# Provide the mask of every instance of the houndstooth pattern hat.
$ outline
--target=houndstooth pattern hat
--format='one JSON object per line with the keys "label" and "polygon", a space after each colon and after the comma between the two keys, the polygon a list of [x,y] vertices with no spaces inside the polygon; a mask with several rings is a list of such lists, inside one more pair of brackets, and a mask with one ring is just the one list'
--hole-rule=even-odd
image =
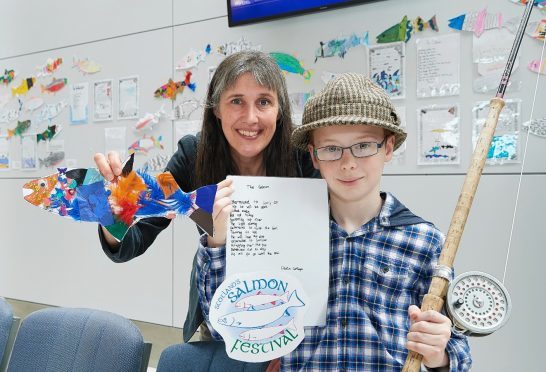
{"label": "houndstooth pattern hat", "polygon": [[303,114],[302,125],[297,127],[292,134],[292,141],[295,146],[305,151],[310,141],[310,132],[317,128],[335,125],[368,125],[380,127],[392,132],[395,136],[395,150],[405,141],[407,133],[400,127],[400,120],[390,99],[386,92],[367,77],[356,73],[344,73],[328,82],[324,89],[312,97],[306,102]]}

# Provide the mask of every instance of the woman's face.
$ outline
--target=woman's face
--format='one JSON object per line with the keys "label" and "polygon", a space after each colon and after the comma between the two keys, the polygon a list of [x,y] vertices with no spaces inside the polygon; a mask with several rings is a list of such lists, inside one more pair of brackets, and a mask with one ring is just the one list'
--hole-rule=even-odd
{"label": "woman's face", "polygon": [[221,123],[222,129],[231,149],[232,155],[240,160],[261,159],[262,152],[270,142],[274,135],[279,111],[278,98],[276,92],[258,84],[251,73],[243,73],[236,81],[232,87],[224,91],[220,98],[220,101],[215,113]]}

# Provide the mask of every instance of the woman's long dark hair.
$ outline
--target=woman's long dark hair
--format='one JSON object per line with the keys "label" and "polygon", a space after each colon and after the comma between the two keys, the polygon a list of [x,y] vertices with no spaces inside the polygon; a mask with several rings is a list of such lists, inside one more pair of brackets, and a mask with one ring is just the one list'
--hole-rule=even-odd
{"label": "woman's long dark hair", "polygon": [[241,75],[248,72],[253,75],[257,83],[277,93],[279,105],[279,113],[273,138],[264,150],[263,155],[267,176],[288,177],[296,176],[294,152],[290,139],[292,130],[292,120],[289,99],[284,76],[274,60],[264,53],[255,51],[243,51],[228,56],[218,67],[209,85],[200,138],[198,146],[195,167],[195,187],[217,183],[225,179],[229,175],[238,175],[239,171],[231,156],[230,147],[222,130],[220,121],[214,113],[218,107],[222,93],[234,85]]}

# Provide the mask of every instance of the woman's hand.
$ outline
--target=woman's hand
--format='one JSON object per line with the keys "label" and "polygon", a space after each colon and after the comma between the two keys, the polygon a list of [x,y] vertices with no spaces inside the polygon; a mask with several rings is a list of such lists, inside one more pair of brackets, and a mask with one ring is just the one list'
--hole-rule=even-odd
{"label": "woman's hand", "polygon": [[433,310],[421,311],[416,305],[411,305],[408,310],[411,324],[407,338],[407,348],[422,355],[424,365],[429,368],[435,368],[449,365],[449,358],[445,350],[447,344],[451,336],[451,320],[439,312]]}
{"label": "woman's hand", "polygon": [[226,179],[217,184],[218,186],[213,207],[213,211],[212,215],[214,227],[214,237],[208,236],[208,247],[218,247],[226,244],[227,226],[229,216],[233,209],[232,204],[231,196],[234,190],[232,186],[232,179]]}
{"label": "woman's hand", "polygon": [[106,157],[103,153],[96,153],[94,156],[94,160],[101,175],[107,180],[111,182],[117,177],[121,175],[123,169],[122,164],[120,157],[118,152],[113,151],[109,151]]}

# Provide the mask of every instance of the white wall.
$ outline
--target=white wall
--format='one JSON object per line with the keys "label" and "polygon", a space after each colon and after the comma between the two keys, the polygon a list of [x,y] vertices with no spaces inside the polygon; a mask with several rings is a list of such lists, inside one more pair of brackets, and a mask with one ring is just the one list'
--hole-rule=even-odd
{"label": "white wall", "polygon": [[[28,75],[48,57],[63,57],[67,65],[61,70],[72,82],[87,81],[136,75],[140,77],[140,109],[143,113],[157,110],[160,104],[151,94],[170,77],[181,78],[183,73],[174,72],[174,64],[189,50],[245,38],[269,51],[276,50],[297,54],[316,75],[306,84],[299,76],[287,75],[290,92],[322,88],[321,71],[367,71],[366,53],[363,49],[350,50],[344,60],[333,58],[313,62],[318,42],[346,33],[369,31],[372,43],[377,34],[399,21],[406,14],[411,20],[419,16],[427,19],[436,14],[442,35],[454,32],[447,27],[447,20],[471,10],[479,10],[486,6],[490,12],[502,11],[505,17],[521,16],[523,8],[508,1],[464,0],[453,2],[388,0],[338,10],[228,29],[224,0],[188,1],[96,1],[86,5],[63,1],[54,5],[4,0],[3,7],[9,14],[0,25],[0,69],[14,68]],[[196,248],[197,234],[192,223],[180,218],[162,234],[146,254],[126,264],[114,264],[106,258],[99,247],[94,224],[81,224],[53,217],[27,204],[21,197],[21,186],[26,180],[53,173],[49,168],[31,172],[12,171],[0,173],[0,204],[5,212],[0,215],[0,296],[55,305],[93,307],[113,311],[131,318],[181,327],[185,317],[191,261]],[[543,139],[530,136],[525,165],[487,166],[466,227],[456,262],[456,271],[481,270],[503,279],[520,171],[523,175],[505,280],[514,304],[511,320],[507,326],[491,336],[471,341],[476,371],[541,370],[540,346],[546,329],[539,313],[546,305],[541,284],[542,262],[546,260],[541,237],[542,215],[546,202],[542,192],[546,187]],[[404,161],[387,167],[382,188],[393,192],[415,212],[433,221],[446,232],[471,156],[471,110],[475,101],[491,99],[491,95],[473,93],[471,84],[477,73],[471,63],[472,36],[461,32],[461,96],[418,100],[415,96],[415,38],[431,36],[429,31],[414,36],[407,44],[407,99],[395,103],[407,107],[408,142]],[[461,110],[461,164],[453,166],[417,166],[416,108],[427,104],[458,103]],[[69,126],[66,112],[60,137],[65,140],[67,157],[76,159],[81,167],[92,166],[92,153],[104,150],[104,127],[130,126],[133,122],[92,123],[80,126]],[[521,67],[513,76],[523,81],[523,90],[505,97],[522,99],[522,121],[528,121],[536,76],[524,68],[530,60],[539,58],[540,44],[526,36],[521,47]],[[100,62],[104,69],[97,75],[84,77],[68,67],[73,55],[87,56]],[[207,66],[219,63],[221,56],[213,55],[195,71],[196,94],[185,92],[180,100],[193,97],[200,99],[205,95],[208,75]],[[172,123],[164,120],[159,131],[166,139],[166,153],[171,154],[176,140]],[[546,85],[542,79],[534,117],[545,117],[544,97]],[[137,137],[128,129],[128,144]],[[66,92],[47,99],[53,103]],[[535,12],[531,19],[539,19],[541,15]],[[8,91],[1,85],[0,95]]]}

